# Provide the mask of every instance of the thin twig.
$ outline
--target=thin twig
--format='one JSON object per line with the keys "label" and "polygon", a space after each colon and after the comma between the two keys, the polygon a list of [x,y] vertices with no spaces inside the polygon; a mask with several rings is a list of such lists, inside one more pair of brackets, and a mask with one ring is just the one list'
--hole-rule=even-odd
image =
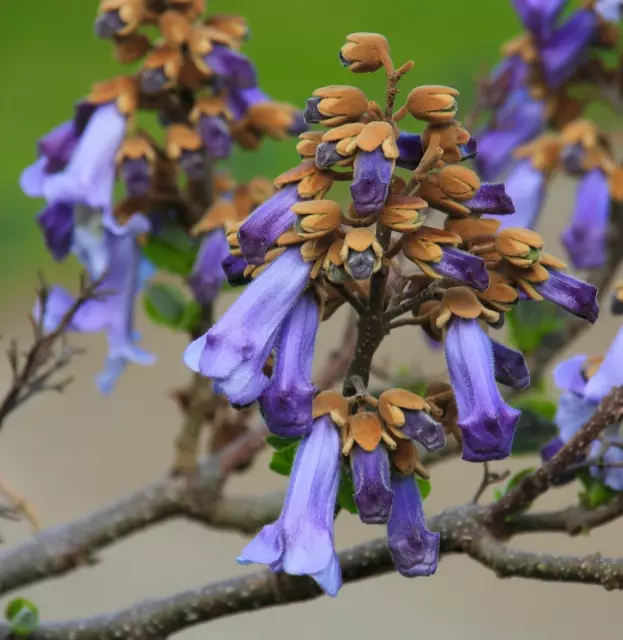
{"label": "thin twig", "polygon": [[30,525],[33,532],[37,532],[41,528],[41,524],[34,507],[7,482],[6,478],[0,475],[0,493],[9,503],[15,512],[21,515]]}

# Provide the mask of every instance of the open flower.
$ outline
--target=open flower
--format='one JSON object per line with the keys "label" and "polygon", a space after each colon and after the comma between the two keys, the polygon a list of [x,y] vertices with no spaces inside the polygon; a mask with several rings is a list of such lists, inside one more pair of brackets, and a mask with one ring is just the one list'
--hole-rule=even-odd
{"label": "open flower", "polygon": [[[106,394],[112,391],[118,379],[129,363],[148,365],[155,363],[156,357],[136,346],[137,334],[134,329],[134,308],[136,295],[140,286],[141,257],[136,237],[149,231],[150,225],[147,219],[140,214],[135,214],[123,225],[119,225],[109,213],[104,219],[106,245],[108,260],[106,273],[99,287],[106,295],[83,304],[74,316],[67,330],[88,333],[103,331],[107,333],[109,349],[104,369],[97,379],[97,385],[101,392]],[[48,297],[43,322],[46,333],[54,330],[64,315],[74,302],[74,298],[62,288],[54,287]],[[33,313],[36,319],[40,316],[41,309],[38,303]]]}
{"label": "open flower", "polygon": [[270,431],[281,437],[298,437],[308,435],[312,425],[312,402],[316,390],[311,381],[311,377],[316,335],[319,321],[319,308],[313,292],[306,292],[298,301],[281,327],[277,343],[275,367],[269,384],[259,399],[260,408]]}
{"label": "open flower", "polygon": [[203,238],[193,269],[188,279],[188,283],[194,295],[195,300],[204,305],[210,304],[216,297],[226,277],[221,263],[229,256],[229,247],[225,233],[222,229],[216,229]]}
{"label": "open flower", "polygon": [[243,406],[254,402],[268,386],[269,380],[263,372],[264,365],[277,340],[282,323],[296,304],[307,283],[312,265],[304,261],[298,248],[292,248],[287,250],[253,281],[211,329],[188,346],[184,355],[185,362],[190,369],[207,377],[214,378],[219,392],[225,394],[231,403]]}
{"label": "open flower", "polygon": [[440,540],[439,534],[430,532],[426,526],[421,497],[413,475],[404,476],[395,472],[392,476],[393,500],[393,506],[387,526],[388,530],[388,545],[393,562],[400,574],[406,577],[429,576],[437,570]]}
{"label": "open flower", "polygon": [[530,31],[540,42],[546,41],[551,37],[556,21],[566,4],[566,0],[513,0],[513,4],[523,23],[526,29]]}
{"label": "open flower", "polygon": [[606,255],[606,241],[610,212],[610,199],[608,178],[601,169],[596,168],[584,175],[580,182],[577,191],[573,215],[570,223],[563,233],[561,239],[568,253],[573,266],[579,269],[595,268],[604,264]]}
{"label": "open flower", "polygon": [[341,586],[341,572],[334,546],[334,514],[340,475],[340,442],[337,429],[328,416],[322,416],[314,422],[311,434],[302,440],[296,454],[287,494],[281,514],[275,523],[265,526],[261,531],[245,548],[238,559],[241,564],[259,563],[266,564],[274,572],[283,571],[291,575],[310,575],[329,596],[336,596]]}

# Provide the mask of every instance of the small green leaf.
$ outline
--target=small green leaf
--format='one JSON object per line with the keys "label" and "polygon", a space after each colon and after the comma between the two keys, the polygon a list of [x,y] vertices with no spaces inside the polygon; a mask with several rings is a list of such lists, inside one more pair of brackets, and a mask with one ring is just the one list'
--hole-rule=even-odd
{"label": "small green leaf", "polygon": [[415,477],[420,493],[422,500],[425,500],[430,494],[432,488],[430,480],[421,477],[416,475]]}
{"label": "small green leaf", "polygon": [[337,499],[338,505],[352,514],[357,514],[358,510],[354,498],[354,487],[351,476],[346,467],[343,467],[341,473],[340,482]]}
{"label": "small green leaf", "polygon": [[174,329],[178,329],[182,324],[186,316],[188,303],[183,294],[175,287],[169,284],[161,283],[152,283],[147,285],[144,296],[144,304],[145,310],[151,320],[157,324],[167,326]]}
{"label": "small green leaf", "polygon": [[601,480],[593,478],[588,471],[583,471],[577,475],[585,490],[579,494],[580,502],[589,509],[594,509],[598,507],[609,503],[618,493],[605,485]]}
{"label": "small green leaf", "polygon": [[268,445],[277,450],[280,450],[287,447],[299,442],[299,439],[295,438],[285,438],[274,435],[270,435],[266,437],[266,441]]}
{"label": "small green leaf", "polygon": [[502,493],[502,496],[507,494],[519,484],[523,479],[531,474],[535,471],[535,467],[530,467],[521,470],[515,473],[508,481]]}
{"label": "small green leaf", "polygon": [[521,301],[505,316],[509,330],[509,336],[512,343],[524,354],[529,354],[535,351],[546,336],[557,332],[564,327],[565,319],[559,309],[554,305],[545,301],[537,303],[530,301]]}
{"label": "small green leaf", "polygon": [[273,454],[269,467],[274,472],[284,476],[289,476],[291,473],[294,460],[300,441],[297,441],[276,451]]}
{"label": "small green leaf", "polygon": [[9,602],[5,610],[5,617],[11,627],[11,631],[18,636],[28,636],[35,631],[39,623],[39,613],[35,604],[30,601],[23,598],[16,598]]}
{"label": "small green leaf", "polygon": [[201,307],[196,301],[192,300],[187,302],[181,319],[177,327],[178,330],[193,334],[193,330],[196,329],[201,321]]}
{"label": "small green leaf", "polygon": [[551,422],[554,418],[556,413],[556,404],[547,397],[543,392],[535,390],[531,390],[522,394],[513,402],[512,406],[520,410],[528,410],[546,420]]}
{"label": "small green leaf", "polygon": [[188,276],[192,270],[198,250],[198,243],[193,239],[178,225],[169,223],[155,235],[150,235],[147,243],[143,248],[143,253],[158,269],[184,277]]}
{"label": "small green leaf", "polygon": [[545,419],[528,408],[522,410],[514,438],[511,452],[514,456],[538,453],[543,445],[556,436],[558,432],[554,423]]}

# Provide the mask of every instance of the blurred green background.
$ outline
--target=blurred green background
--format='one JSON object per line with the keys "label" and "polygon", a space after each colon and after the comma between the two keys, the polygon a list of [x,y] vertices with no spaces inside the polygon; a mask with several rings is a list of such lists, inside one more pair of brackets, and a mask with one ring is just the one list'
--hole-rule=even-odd
{"label": "blurred green background", "polygon": [[[382,75],[354,76],[340,66],[336,55],[348,32],[371,31],[383,33],[390,41],[396,64],[412,58],[416,64],[406,83],[414,84],[432,83],[452,85],[459,89],[464,113],[472,101],[475,75],[496,61],[500,44],[519,29],[509,0],[442,0],[438,1],[394,0],[387,2],[375,0],[208,0],[208,11],[246,15],[253,33],[245,51],[257,65],[262,88],[277,99],[301,105],[317,86],[358,82],[370,97],[382,98],[384,83]],[[52,279],[68,273],[65,265],[55,265],[46,254],[33,218],[42,204],[24,197],[17,184],[22,168],[34,160],[36,139],[55,125],[71,116],[73,103],[89,90],[91,83],[119,73],[120,67],[113,61],[111,47],[91,34],[98,0],[35,0],[31,2],[5,0],[0,28],[0,55],[3,83],[0,105],[3,151],[0,155],[0,200],[2,204],[0,243],[0,285],[5,287],[33,281],[34,270],[41,266]],[[296,161],[293,144],[267,142],[259,153],[238,153],[228,165],[240,179],[255,175],[275,176]]]}

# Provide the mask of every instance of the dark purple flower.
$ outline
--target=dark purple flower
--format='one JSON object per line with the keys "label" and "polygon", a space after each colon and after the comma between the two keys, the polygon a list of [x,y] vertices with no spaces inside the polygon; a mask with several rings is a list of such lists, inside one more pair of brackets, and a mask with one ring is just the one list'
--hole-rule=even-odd
{"label": "dark purple flower", "polygon": [[291,207],[302,200],[298,194],[298,183],[287,185],[253,211],[247,220],[243,223],[238,232],[238,237],[241,249],[249,264],[262,264],[269,248],[277,239],[281,235],[293,225],[296,219],[296,214],[291,211]]}
{"label": "dark purple flower", "polygon": [[303,116],[307,124],[317,124],[328,118],[330,116],[324,116],[320,111],[318,106],[323,98],[319,97],[311,97],[307,99],[305,109],[303,113]]}
{"label": "dark purple flower", "polygon": [[600,168],[596,168],[586,174],[582,179],[578,187],[572,220],[570,224],[563,233],[561,239],[575,268],[584,269],[600,267],[605,263],[606,255],[606,242],[610,213],[610,205],[609,182],[607,177]]}
{"label": "dark purple flower", "polygon": [[388,521],[392,507],[393,491],[391,485],[389,458],[385,446],[379,445],[371,452],[364,450],[356,444],[351,452],[350,458],[353,482],[355,490],[354,497],[361,521],[367,524],[383,524]]}
{"label": "dark purple flower", "polygon": [[[155,68],[153,69],[143,69],[140,73],[140,87],[143,94],[150,95],[154,95],[164,90],[165,86],[169,83],[169,79],[165,73],[164,68]],[[165,124],[168,120],[164,120]]]}
{"label": "dark purple flower", "polygon": [[[92,299],[83,304],[73,317],[67,330],[88,333],[106,331],[108,339],[108,354],[103,372],[96,379],[101,393],[108,394],[113,390],[117,380],[130,362],[145,366],[155,363],[156,357],[136,346],[137,334],[134,329],[134,308],[136,295],[140,287],[141,253],[135,237],[149,231],[149,222],[142,214],[135,214],[121,227],[109,213],[104,217],[106,246],[108,257],[106,272],[99,288],[108,294],[99,299]],[[48,296],[43,322],[46,333],[55,330],[64,315],[74,302],[73,296],[60,287],[54,287]],[[38,318],[41,312],[38,302],[33,312],[33,317]]]}
{"label": "dark purple flower", "polygon": [[277,343],[276,361],[272,378],[259,400],[260,407],[270,431],[279,436],[289,438],[309,435],[312,425],[312,403],[316,390],[311,381],[315,342],[319,319],[318,305],[313,292],[306,292],[298,301],[282,325]]}
{"label": "dark purple flower", "polygon": [[178,161],[179,166],[189,179],[189,180],[197,182],[202,181],[205,177],[207,169],[206,164],[206,156],[203,150],[198,150],[194,151],[184,150],[181,155]]}
{"label": "dark purple flower", "polygon": [[513,0],[513,4],[525,28],[533,34],[540,41],[545,41],[549,39],[555,26],[558,17],[566,5],[568,0]]}
{"label": "dark purple flower", "polygon": [[208,154],[211,158],[222,159],[229,157],[233,147],[233,143],[229,127],[222,118],[214,116],[207,116],[203,115],[200,119],[197,126],[200,135],[206,148]]}
{"label": "dark purple flower", "polygon": [[399,156],[396,162],[397,166],[412,171],[416,169],[424,154],[424,147],[420,135],[411,132],[401,131],[396,141],[398,146]]}
{"label": "dark purple flower", "polygon": [[241,564],[261,563],[267,565],[274,572],[283,572],[293,575],[310,575],[329,596],[336,596],[341,586],[341,570],[334,546],[334,515],[341,468],[340,457],[340,439],[336,428],[327,415],[315,420],[311,434],[302,440],[297,451],[287,493],[282,511],[277,521],[264,527],[260,532],[245,548],[238,559]]}
{"label": "dark purple flower", "polygon": [[446,360],[458,410],[458,422],[463,438],[463,460],[481,462],[506,458],[510,453],[515,430],[521,412],[507,405],[501,396],[494,379],[493,348],[490,340],[477,321],[452,317],[448,324],[444,342]]}
{"label": "dark purple flower", "polygon": [[222,262],[229,254],[229,246],[223,229],[216,229],[203,238],[193,269],[187,280],[196,301],[203,305],[209,304],[216,298],[225,279],[225,274],[222,267]]}
{"label": "dark purple flower", "polygon": [[350,188],[351,195],[355,211],[359,216],[365,216],[377,212],[382,208],[387,198],[393,174],[394,162],[384,156],[382,149],[379,147],[372,152],[358,151],[354,161],[354,176]]}
{"label": "dark purple flower", "polygon": [[184,355],[185,363],[190,369],[207,377],[214,378],[220,392],[225,394],[232,403],[243,406],[250,404],[258,398],[270,382],[262,371],[277,339],[283,322],[296,304],[308,281],[311,265],[303,260],[298,247],[289,249],[272,263],[267,269],[251,282],[233,304],[209,331],[188,346]]}
{"label": "dark purple flower", "polygon": [[234,50],[222,45],[214,45],[211,52],[204,57],[204,62],[216,76],[220,76],[228,87],[238,90],[248,89],[256,87],[257,83],[256,73],[252,63],[246,56]]}
{"label": "dark purple flower", "polygon": [[103,39],[108,39],[112,38],[121,30],[126,26],[120,15],[119,10],[117,9],[105,12],[98,16],[94,24],[94,31],[96,36]]}
{"label": "dark purple flower", "polygon": [[[565,443],[561,438],[557,436],[541,447],[540,452],[540,456],[543,463],[545,463],[552,459],[562,448]],[[577,472],[571,471],[560,475],[551,482],[554,486],[563,486],[575,480],[577,476]],[[577,457],[575,463],[581,463],[585,458],[585,454]]]}
{"label": "dark purple flower", "polygon": [[599,312],[599,304],[597,300],[597,288],[593,285],[556,270],[548,268],[549,278],[544,282],[533,285],[537,292],[546,299],[572,314],[585,319],[592,323],[596,322]]}
{"label": "dark purple flower", "polygon": [[406,577],[429,576],[433,574],[437,568],[440,542],[440,534],[429,531],[426,526],[421,497],[415,479],[413,475],[405,476],[395,473],[392,477],[392,485],[394,493],[392,511],[387,525],[388,533],[388,547],[395,566],[399,573]]}
{"label": "dark purple flower", "polygon": [[443,425],[435,420],[430,414],[425,411],[419,411],[402,409],[405,416],[405,424],[399,429],[402,433],[411,439],[421,444],[430,452],[438,450],[445,446],[445,437]]}
{"label": "dark purple flower", "polygon": [[565,169],[565,171],[573,175],[577,175],[581,176],[584,175],[583,165],[586,157],[586,150],[584,146],[578,143],[579,144],[567,145],[562,149],[561,159]]}
{"label": "dark purple flower", "polygon": [[478,144],[476,138],[471,137],[467,143],[458,146],[459,150],[461,153],[461,161],[473,159],[478,156]]}
{"label": "dark purple flower", "polygon": [[288,134],[292,136],[298,136],[307,131],[309,128],[306,122],[302,111],[298,110],[292,114],[293,121],[288,130]]}
{"label": "dark purple flower", "polygon": [[452,247],[441,245],[443,253],[441,259],[437,262],[433,262],[427,263],[429,267],[439,275],[460,281],[480,291],[486,290],[489,285],[489,275],[484,260],[479,257]]}
{"label": "dark purple flower", "polygon": [[493,350],[494,366],[494,373],[496,381],[515,390],[521,390],[527,388],[530,383],[530,374],[524,358],[522,354],[494,340],[491,340]]}
{"label": "dark purple flower", "polygon": [[541,44],[539,54],[546,83],[551,88],[557,88],[566,82],[585,59],[590,45],[596,33],[599,23],[597,15],[590,9],[582,9],[575,12],[566,22],[556,29],[548,40]]}
{"label": "dark purple flower", "polygon": [[515,213],[515,208],[512,200],[506,192],[505,185],[501,183],[484,183],[470,200],[460,203],[469,208],[472,214],[477,215],[485,214],[502,215],[506,215]]}
{"label": "dark purple flower", "polygon": [[542,209],[545,195],[546,179],[544,174],[533,166],[532,161],[528,158],[517,163],[507,178],[504,183],[507,195],[511,200],[515,209],[514,213],[499,218],[501,222],[499,230],[514,227],[522,227],[530,229],[535,227]]}
{"label": "dark purple flower", "polygon": [[248,264],[246,260],[243,256],[236,256],[229,254],[222,262],[222,268],[230,286],[235,287],[246,285],[251,282],[252,278],[245,276],[244,272]]}
{"label": "dark purple flower", "polygon": [[483,180],[492,181],[498,178],[508,167],[512,160],[514,150],[518,147],[534,138],[543,130],[545,123],[545,106],[543,102],[532,98],[527,88],[521,87],[510,94],[507,100],[497,113],[495,126],[487,128],[475,136],[478,142],[478,154],[475,160],[476,167],[479,175]]}
{"label": "dark purple flower", "polygon": [[124,182],[126,193],[130,196],[141,197],[148,194],[151,184],[151,168],[147,159],[143,158],[133,159],[129,158],[124,160],[119,168],[120,179]]}
{"label": "dark purple flower", "polygon": [[54,173],[63,169],[69,160],[79,140],[79,136],[73,121],[69,121],[60,125],[44,136],[38,143],[38,155],[45,159],[46,163],[44,169],[45,173]]}
{"label": "dark purple flower", "polygon": [[344,160],[344,157],[336,151],[337,143],[333,142],[322,142],[316,147],[315,161],[314,159],[315,164],[318,168],[325,169],[330,167],[337,162]]}
{"label": "dark purple flower", "polygon": [[525,87],[526,83],[529,78],[530,71],[529,67],[518,54],[503,58],[493,69],[488,82],[486,98],[487,98],[487,105],[492,109],[497,109],[504,104],[507,98],[512,95],[519,89]]}
{"label": "dark purple flower", "polygon": [[249,108],[255,105],[271,101],[271,98],[260,89],[256,87],[245,89],[230,89],[228,96],[228,107],[232,114],[234,120],[241,120],[245,115]]}
{"label": "dark purple flower", "polygon": [[37,220],[45,239],[46,245],[55,260],[60,261],[64,260],[71,251],[72,245],[74,227],[73,216],[73,207],[65,203],[58,202],[48,206],[38,215]]}

